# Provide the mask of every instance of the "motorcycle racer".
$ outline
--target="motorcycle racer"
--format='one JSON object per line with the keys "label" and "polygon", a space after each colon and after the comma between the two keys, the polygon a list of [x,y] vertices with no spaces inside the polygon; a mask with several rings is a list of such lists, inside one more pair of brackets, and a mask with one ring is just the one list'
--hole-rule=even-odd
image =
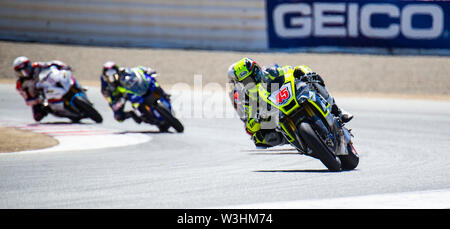
{"label": "motorcycle racer", "polygon": [[[246,132],[251,135],[254,143],[257,147],[270,147],[286,143],[283,136],[274,127],[270,128],[261,128],[261,122],[268,119],[266,118],[262,107],[260,106],[257,87],[258,84],[263,83],[270,85],[278,83],[279,84],[284,82],[284,75],[290,72],[297,78],[304,81],[311,80],[315,80],[314,87],[332,106],[332,110],[333,114],[341,118],[342,122],[349,122],[354,116],[338,108],[333,98],[327,91],[322,77],[314,72],[308,67],[304,65],[294,67],[287,65],[282,67],[276,64],[267,68],[261,67],[256,61],[246,57],[231,65],[228,70],[229,81],[236,85],[232,93],[241,95],[240,101],[243,104],[244,116],[240,119],[246,122]],[[237,96],[233,96],[235,102]]]}
{"label": "motorcycle racer", "polygon": [[232,91],[233,95],[233,103],[237,105],[241,103],[241,110],[238,110],[239,107],[235,106],[242,121],[245,122],[245,127],[246,131],[251,137],[254,143],[258,147],[269,147],[285,143],[282,135],[274,129],[261,129],[261,118],[259,103],[258,94],[256,86],[259,83],[263,82],[265,73],[259,64],[255,61],[249,58],[244,58],[239,61],[231,65],[228,70],[228,77],[231,83],[235,85]]}
{"label": "motorcycle racer", "polygon": [[30,59],[24,56],[20,56],[15,59],[13,63],[14,70],[16,74],[17,78],[16,84],[16,88],[21,95],[24,99],[26,104],[32,107],[33,117],[35,121],[39,121],[43,119],[50,111],[49,107],[44,105],[43,100],[40,89],[36,87],[39,80],[39,75],[42,71],[53,67],[59,70],[71,70],[71,67],[60,61],[56,60],[48,62],[31,62]]}
{"label": "motorcycle racer", "polygon": [[[124,110],[126,101],[132,99],[134,95],[131,93],[127,93],[127,89],[132,82],[132,80],[127,73],[133,71],[143,71],[145,74],[154,76],[155,78],[157,74],[155,70],[149,67],[139,66],[133,68],[129,68],[119,67],[116,63],[112,61],[104,62],[101,77],[101,91],[103,95],[108,102],[110,106],[114,113],[114,117],[117,121],[121,122],[129,118],[133,118],[137,123],[141,123],[142,119],[132,111],[125,112]],[[162,88],[157,83],[157,91],[163,95],[169,101],[170,95],[166,94]]]}

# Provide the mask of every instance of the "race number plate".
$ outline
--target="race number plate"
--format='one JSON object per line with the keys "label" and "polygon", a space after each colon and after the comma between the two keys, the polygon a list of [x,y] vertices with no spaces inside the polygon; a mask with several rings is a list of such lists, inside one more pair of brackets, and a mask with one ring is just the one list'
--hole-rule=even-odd
{"label": "race number plate", "polygon": [[286,83],[277,91],[276,91],[269,96],[270,101],[278,106],[282,106],[286,104],[290,100],[293,95],[292,90],[291,83]]}

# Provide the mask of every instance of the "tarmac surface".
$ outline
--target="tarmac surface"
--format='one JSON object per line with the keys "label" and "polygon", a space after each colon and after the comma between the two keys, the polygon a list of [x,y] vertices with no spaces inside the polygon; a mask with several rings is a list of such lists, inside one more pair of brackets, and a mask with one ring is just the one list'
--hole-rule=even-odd
{"label": "tarmac surface", "polygon": [[[139,125],[130,120],[120,123],[113,120],[112,113],[96,87],[91,87],[88,92],[91,99],[104,118],[103,124],[95,124],[88,120],[76,125],[92,128],[113,129],[122,133],[131,133],[149,136],[150,140],[143,143],[120,147],[84,150],[48,151],[0,154],[0,208],[220,208],[230,206],[250,206],[255,205],[259,208],[271,208],[290,207],[285,203],[295,203],[294,207],[344,208],[360,200],[360,196],[379,195],[391,195],[390,199],[407,203],[406,207],[425,208],[431,205],[420,205],[424,202],[432,203],[424,193],[421,197],[422,202],[408,201],[413,199],[396,194],[415,192],[424,192],[450,189],[450,156],[449,152],[450,132],[450,102],[425,100],[345,97],[337,98],[338,104],[357,115],[347,126],[353,129],[355,146],[360,155],[360,163],[356,170],[336,173],[328,172],[319,160],[297,154],[289,145],[264,150],[256,149],[245,133],[241,121],[232,115],[233,110],[225,103],[223,110],[217,109],[213,113],[188,110],[175,102],[189,96],[174,93],[174,106],[185,127],[185,133],[158,133],[157,128],[146,124]],[[31,112],[14,89],[13,85],[3,84],[0,88],[0,120],[4,122],[34,124],[31,118]],[[227,100],[223,94],[202,93],[199,97],[192,96],[194,104],[220,103]],[[57,123],[75,128],[65,120],[46,116],[41,127]],[[433,194],[433,201],[438,200],[441,205],[448,199],[448,195],[437,197]],[[381,206],[372,201],[363,206],[368,208]],[[342,206],[336,206],[336,201],[319,201],[340,198]],[[388,208],[393,206],[393,201],[382,206]],[[301,201],[312,201],[317,205],[305,204]]]}

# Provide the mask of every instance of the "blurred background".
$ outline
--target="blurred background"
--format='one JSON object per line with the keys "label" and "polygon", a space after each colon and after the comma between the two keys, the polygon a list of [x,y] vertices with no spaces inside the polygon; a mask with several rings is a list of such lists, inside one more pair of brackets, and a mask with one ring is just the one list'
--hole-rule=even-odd
{"label": "blurred background", "polygon": [[0,0],[0,78],[13,78],[12,61],[16,56],[25,55],[35,61],[61,60],[73,66],[79,79],[97,82],[102,63],[111,59],[124,66],[147,65],[159,70],[161,77],[160,81],[165,84],[192,83],[194,74],[202,74],[204,83],[215,82],[226,83],[226,70],[230,64],[245,56],[252,57],[263,65],[269,65],[273,63],[296,65],[305,64],[325,77],[328,87],[335,92],[368,94],[405,94],[417,96],[450,96],[450,84],[448,74],[450,67],[450,44],[448,35],[450,2],[440,1],[342,1],[328,0],[319,2],[292,0],[67,0],[18,0],[12,1]]}

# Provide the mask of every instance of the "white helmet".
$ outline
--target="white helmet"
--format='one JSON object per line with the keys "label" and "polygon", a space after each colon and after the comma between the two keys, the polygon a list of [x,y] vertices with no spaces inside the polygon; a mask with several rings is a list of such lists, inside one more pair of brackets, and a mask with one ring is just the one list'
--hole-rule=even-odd
{"label": "white helmet", "polygon": [[23,56],[19,56],[21,57],[18,57],[14,60],[13,65],[15,71],[18,78],[29,78],[31,77],[32,69],[33,71],[32,65],[30,61],[27,57]]}

